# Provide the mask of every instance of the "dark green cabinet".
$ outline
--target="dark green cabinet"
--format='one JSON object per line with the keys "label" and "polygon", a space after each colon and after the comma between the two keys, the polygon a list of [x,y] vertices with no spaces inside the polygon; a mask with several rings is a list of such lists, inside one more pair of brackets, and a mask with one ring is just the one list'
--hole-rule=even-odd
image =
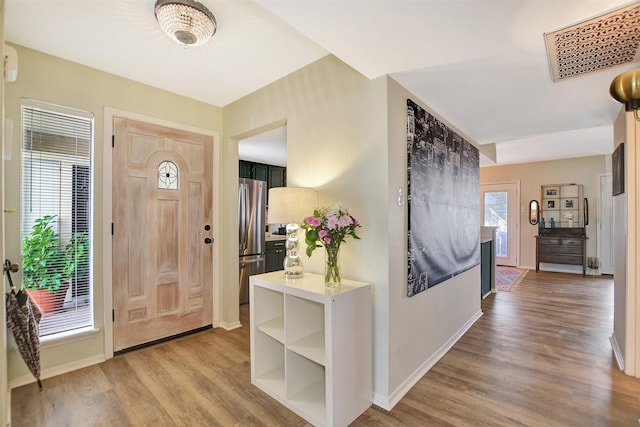
{"label": "dark green cabinet", "polygon": [[239,163],[239,176],[240,178],[244,178],[253,179],[252,172],[252,163],[247,161],[240,160]]}
{"label": "dark green cabinet", "polygon": [[279,187],[286,187],[286,168],[277,166],[268,166],[268,188]]}
{"label": "dark green cabinet", "polygon": [[267,189],[275,187],[286,187],[286,167],[277,166],[243,160],[239,160],[239,177],[259,180],[267,182]]}
{"label": "dark green cabinet", "polygon": [[283,270],[283,265],[286,254],[285,244],[285,240],[275,240],[273,241],[267,241],[265,251],[265,271],[266,273],[274,271]]}
{"label": "dark green cabinet", "polygon": [[492,273],[491,269],[492,251],[491,241],[488,241],[481,243],[481,298],[488,294],[491,290]]}
{"label": "dark green cabinet", "polygon": [[268,182],[268,175],[269,177],[268,169],[269,171],[269,166],[264,164],[258,163],[253,163],[252,165],[253,171],[253,175],[252,179]]}

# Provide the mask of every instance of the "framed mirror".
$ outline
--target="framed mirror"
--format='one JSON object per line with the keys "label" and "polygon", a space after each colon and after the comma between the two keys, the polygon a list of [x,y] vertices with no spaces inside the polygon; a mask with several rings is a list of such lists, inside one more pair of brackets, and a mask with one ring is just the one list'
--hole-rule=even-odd
{"label": "framed mirror", "polygon": [[539,202],[536,200],[531,200],[529,206],[529,221],[531,225],[535,225],[539,223],[540,215],[540,209]]}
{"label": "framed mirror", "polygon": [[584,225],[587,226],[589,222],[589,218],[588,199],[586,198],[584,198],[584,210],[583,208],[584,216]]}

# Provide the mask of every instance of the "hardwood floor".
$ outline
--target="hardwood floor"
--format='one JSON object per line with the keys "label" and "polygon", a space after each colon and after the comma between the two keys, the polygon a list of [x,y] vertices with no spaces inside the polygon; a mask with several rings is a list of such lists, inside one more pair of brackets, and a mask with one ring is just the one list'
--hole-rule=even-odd
{"label": "hardwood floor", "polygon": [[[637,426],[640,415],[640,380],[626,376],[617,369],[611,350],[613,284],[611,279],[531,271],[513,291],[491,295],[482,302],[483,316],[389,413],[373,406],[354,422],[354,426]],[[305,421],[250,385],[249,334],[247,326],[234,331],[211,330],[118,356],[101,364],[45,380],[42,393],[32,384],[15,389],[12,394],[12,426],[176,426],[306,426]],[[245,304],[241,310],[241,322],[248,326],[248,308]]]}

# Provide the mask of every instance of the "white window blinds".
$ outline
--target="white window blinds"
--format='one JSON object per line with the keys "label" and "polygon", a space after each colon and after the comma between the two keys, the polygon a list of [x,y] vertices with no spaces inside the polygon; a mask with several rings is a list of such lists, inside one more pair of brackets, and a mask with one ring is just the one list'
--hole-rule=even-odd
{"label": "white window blinds", "polygon": [[22,283],[43,313],[40,325],[40,337],[82,328],[93,326],[91,261],[91,211],[93,124],[93,115],[87,112],[25,99],[22,104]]}

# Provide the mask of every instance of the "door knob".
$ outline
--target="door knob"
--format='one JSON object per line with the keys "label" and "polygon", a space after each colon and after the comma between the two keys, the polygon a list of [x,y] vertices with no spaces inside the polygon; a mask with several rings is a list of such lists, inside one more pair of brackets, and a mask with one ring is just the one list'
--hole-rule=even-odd
{"label": "door knob", "polygon": [[19,268],[18,264],[13,264],[10,260],[6,259],[3,266],[3,272],[6,272],[9,281],[10,287],[13,292],[15,292],[15,287],[11,276],[11,272],[16,273],[19,269]]}
{"label": "door knob", "polygon": [[204,240],[205,245],[206,244],[210,244],[212,243],[212,239],[208,237],[207,236]]}
{"label": "door knob", "polygon": [[7,259],[4,264],[3,267],[3,271],[6,272],[10,272],[14,273],[18,272],[19,268],[19,265],[17,264],[12,263],[11,261]]}
{"label": "door knob", "polygon": [[211,228],[212,227],[208,224],[204,226],[205,231],[209,231]]}

